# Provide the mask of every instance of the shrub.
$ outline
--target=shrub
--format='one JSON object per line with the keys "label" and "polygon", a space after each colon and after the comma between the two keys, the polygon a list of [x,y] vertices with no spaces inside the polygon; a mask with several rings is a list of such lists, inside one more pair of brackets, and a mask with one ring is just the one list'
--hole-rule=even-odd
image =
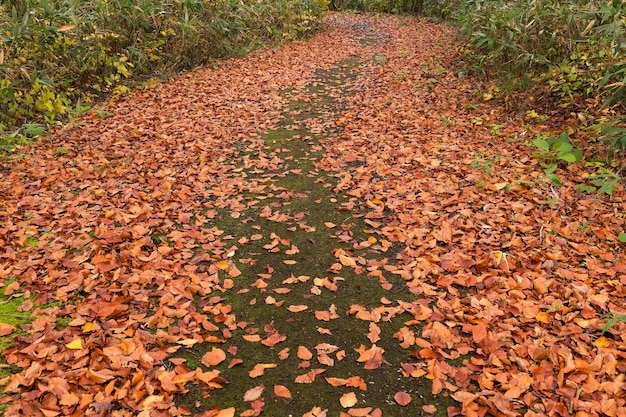
{"label": "shrub", "polygon": [[258,0],[250,2],[223,0],[10,0],[0,4],[0,132],[18,129],[22,124],[43,121],[50,123],[66,116],[80,99],[85,104],[106,93],[110,93],[130,79],[151,74],[192,68],[205,63],[210,59],[241,53],[270,41],[297,38],[317,29],[324,0]]}

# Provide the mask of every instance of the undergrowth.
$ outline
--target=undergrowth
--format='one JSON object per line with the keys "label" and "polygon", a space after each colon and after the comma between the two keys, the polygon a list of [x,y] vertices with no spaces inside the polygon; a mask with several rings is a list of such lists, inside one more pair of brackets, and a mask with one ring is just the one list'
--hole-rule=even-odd
{"label": "undergrowth", "polygon": [[128,82],[155,74],[188,69],[207,63],[211,59],[238,54],[277,40],[298,38],[317,29],[325,0],[291,0],[242,2],[233,0],[206,1],[202,0],[94,0],[9,0],[0,4],[0,122],[1,146],[4,153],[26,142],[31,135],[27,126],[35,123],[50,124],[88,111],[91,103],[106,94],[128,92]]}

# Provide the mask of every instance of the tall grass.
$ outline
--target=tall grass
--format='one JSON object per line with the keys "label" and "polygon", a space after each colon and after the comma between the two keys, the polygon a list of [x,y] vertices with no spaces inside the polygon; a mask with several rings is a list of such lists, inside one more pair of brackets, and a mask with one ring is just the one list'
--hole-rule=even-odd
{"label": "tall grass", "polygon": [[571,104],[587,97],[601,93],[615,104],[624,98],[618,87],[623,87],[626,29],[625,13],[626,4],[619,0],[603,1],[555,0],[469,0],[462,3],[455,16],[468,40],[466,51],[474,68],[493,74],[514,74],[516,80],[531,80],[544,82]]}
{"label": "tall grass", "polygon": [[370,12],[397,13],[406,13],[441,18],[447,18],[455,11],[462,0],[330,0],[330,7],[339,10],[358,10]]}
{"label": "tall grass", "polygon": [[156,73],[192,68],[205,63],[210,59],[236,54],[274,40],[297,38],[317,29],[323,3],[315,0],[91,0],[8,0],[0,3],[0,132],[15,131],[25,124],[37,122],[50,123],[83,108],[84,104],[103,94],[120,89],[128,79]]}
{"label": "tall grass", "polygon": [[599,111],[601,106],[615,116],[600,129],[600,138],[608,142],[608,155],[614,157],[612,163],[616,163],[616,156],[623,156],[626,148],[626,2],[619,0],[466,0],[457,10],[455,17],[468,41],[466,48],[468,60],[474,68],[492,75],[501,80],[513,80],[513,88],[534,83],[560,97],[557,104],[577,110]]}

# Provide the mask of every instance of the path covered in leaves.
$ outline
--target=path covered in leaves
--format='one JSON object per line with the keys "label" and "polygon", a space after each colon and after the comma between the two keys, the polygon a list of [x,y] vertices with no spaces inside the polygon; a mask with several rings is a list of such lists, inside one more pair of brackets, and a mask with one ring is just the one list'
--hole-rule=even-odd
{"label": "path covered in leaves", "polygon": [[0,281],[5,296],[24,300],[19,310],[33,319],[19,328],[3,325],[0,330],[13,344],[2,352],[12,374],[3,380],[6,415],[48,416],[67,415],[335,416],[498,415],[626,415],[626,325],[618,320],[603,333],[609,312],[625,313],[626,261],[617,236],[623,231],[626,208],[621,190],[611,199],[579,193],[565,171],[561,188],[549,185],[527,142],[549,127],[514,117],[483,94],[478,80],[457,76],[454,32],[440,24],[406,18],[334,14],[327,18],[324,31],[311,39],[219,63],[220,68],[198,70],[161,85],[143,87],[129,97],[115,100],[72,126],[60,130],[26,156],[0,172]]}

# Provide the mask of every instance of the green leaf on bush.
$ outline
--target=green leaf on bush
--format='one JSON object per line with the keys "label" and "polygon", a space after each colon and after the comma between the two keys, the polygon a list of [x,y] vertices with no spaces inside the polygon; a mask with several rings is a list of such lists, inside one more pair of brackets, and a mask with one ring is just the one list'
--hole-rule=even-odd
{"label": "green leaf on bush", "polygon": [[572,163],[577,162],[577,159],[575,155],[569,152],[558,156],[557,159]]}
{"label": "green leaf on bush", "polygon": [[38,124],[24,124],[23,127],[24,133],[33,136],[38,136],[42,135],[45,131],[46,129],[44,125]]}
{"label": "green leaf on bush", "polygon": [[550,151],[550,145],[546,140],[542,139],[536,139],[532,142],[534,146],[535,146],[541,150],[548,152]]}

